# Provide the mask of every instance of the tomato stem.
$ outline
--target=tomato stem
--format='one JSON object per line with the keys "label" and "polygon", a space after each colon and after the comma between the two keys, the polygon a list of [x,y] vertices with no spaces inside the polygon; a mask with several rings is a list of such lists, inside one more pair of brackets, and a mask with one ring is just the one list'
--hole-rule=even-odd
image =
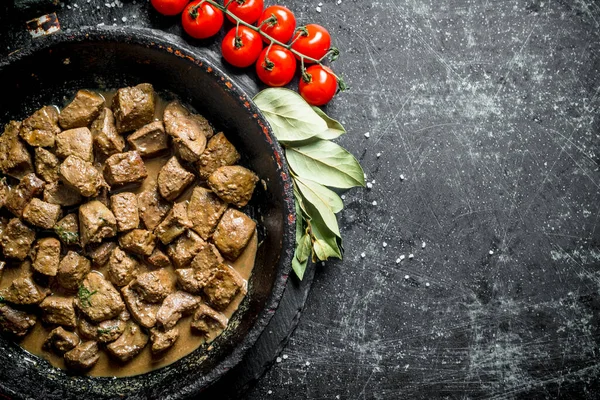
{"label": "tomato stem", "polygon": [[268,58],[269,54],[270,51],[273,45],[273,42],[271,42],[265,54],[264,61],[262,64],[262,66],[265,70],[270,71],[272,71],[275,66],[275,64]]}
{"label": "tomato stem", "polygon": [[190,18],[191,18],[195,20],[198,16],[198,8],[205,2],[203,1],[199,3],[191,8],[190,7],[189,14]]}
{"label": "tomato stem", "polygon": [[268,18],[262,21],[257,27],[260,30],[261,27],[266,24],[272,27],[276,26],[278,23],[279,22],[275,14],[270,14],[272,15]]}
{"label": "tomato stem", "polygon": [[310,83],[312,80],[312,75],[308,73],[305,67],[304,59],[302,56],[300,60],[301,64],[301,68],[302,74],[301,73],[302,78],[305,83]]}
{"label": "tomato stem", "polygon": [[296,41],[300,39],[303,35],[301,32],[290,42],[289,46],[291,46],[289,47],[293,46]]}
{"label": "tomato stem", "polygon": [[243,42],[241,37],[239,34],[239,21],[236,25],[235,40],[234,39],[236,49],[239,49],[243,47]]}

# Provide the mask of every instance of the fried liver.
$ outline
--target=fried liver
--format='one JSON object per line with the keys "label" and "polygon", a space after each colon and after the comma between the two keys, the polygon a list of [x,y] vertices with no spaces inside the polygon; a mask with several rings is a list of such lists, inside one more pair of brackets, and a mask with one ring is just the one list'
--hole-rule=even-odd
{"label": "fried liver", "polygon": [[167,163],[162,167],[158,174],[157,183],[159,192],[163,198],[172,201],[181,195],[193,182],[195,178],[195,175],[183,168],[176,157],[171,157]]}
{"label": "fried liver", "polygon": [[21,122],[11,121],[5,126],[4,132],[0,137],[0,171],[5,174],[15,178],[20,179],[34,170],[30,154],[24,144],[19,137],[19,133],[21,126]]}
{"label": "fried liver", "polygon": [[93,162],[94,159],[93,154],[93,140],[91,132],[86,126],[82,128],[69,129],[60,133],[56,136],[56,155],[60,158],[66,158],[70,156],[76,156],[87,162]]}
{"label": "fried liver", "polygon": [[223,132],[219,132],[208,141],[208,143],[197,164],[200,178],[206,180],[217,169],[222,166],[228,166],[236,164],[240,160],[240,155],[236,149],[226,137]]}
{"label": "fried liver", "polygon": [[256,228],[256,223],[245,214],[237,210],[229,208],[225,213],[221,219],[213,235],[213,239],[216,246],[222,255],[231,260],[237,259],[249,242]]}
{"label": "fried liver", "polygon": [[127,141],[132,149],[137,151],[142,157],[152,157],[165,151],[169,148],[168,136],[165,131],[164,126],[162,121],[154,121],[144,126],[136,131],[127,138]]}
{"label": "fried liver", "polygon": [[20,130],[20,136],[31,146],[38,147],[53,147],[55,144],[55,136],[62,131],[58,125],[59,115],[57,108],[53,106],[45,106],[38,110],[28,118],[24,120]]}
{"label": "fried liver", "polygon": [[128,192],[121,192],[110,197],[110,201],[111,209],[117,221],[117,231],[122,232],[133,229],[138,228],[140,221],[137,201],[137,197],[134,193]]}
{"label": "fried liver", "polygon": [[78,91],[72,101],[62,109],[58,120],[60,125],[64,129],[69,129],[89,126],[98,116],[104,105],[104,99],[100,94],[84,89]]}
{"label": "fried liver", "polygon": [[116,122],[116,126],[117,132],[122,133],[138,129],[151,122],[154,118],[155,100],[155,94],[152,85],[147,83],[143,83],[133,87],[120,88],[115,95],[113,100],[112,109]]}
{"label": "fried liver", "polygon": [[95,148],[104,155],[107,156],[122,152],[125,146],[125,139],[118,133],[116,129],[114,116],[112,112],[109,108],[104,108],[100,113],[97,119],[91,124],[91,131]]}
{"label": "fried liver", "polygon": [[252,196],[255,186],[259,179],[253,172],[248,169],[241,166],[224,166],[216,169],[209,177],[207,183],[211,190],[225,202],[232,204],[238,207],[243,207],[248,203]]}

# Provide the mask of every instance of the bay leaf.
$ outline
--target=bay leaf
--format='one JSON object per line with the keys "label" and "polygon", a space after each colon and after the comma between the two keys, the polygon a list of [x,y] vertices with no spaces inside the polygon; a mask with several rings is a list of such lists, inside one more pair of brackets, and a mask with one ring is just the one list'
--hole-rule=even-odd
{"label": "bay leaf", "polygon": [[294,142],[307,140],[328,129],[327,124],[298,93],[285,88],[269,88],[258,93],[253,99],[255,103],[262,112],[272,128],[275,135],[280,142]]}
{"label": "bay leaf", "polygon": [[322,221],[327,228],[337,236],[341,237],[336,217],[332,209],[312,188],[308,186],[300,179],[296,179],[295,182],[299,191],[306,202],[305,206],[311,219],[311,224],[318,220]]}
{"label": "bay leaf", "polygon": [[293,257],[292,262],[292,267],[294,271],[300,280],[302,280],[308,264],[308,259],[307,259],[302,262],[301,262],[296,258],[298,257]]}
{"label": "bay leaf", "polygon": [[294,201],[295,206],[296,218],[296,244],[298,245],[300,242],[300,238],[302,237],[304,229],[304,220],[300,205],[298,199],[299,196],[297,196],[295,191],[294,190],[295,199],[295,203]]}
{"label": "bay leaf", "polygon": [[300,182],[307,187],[317,196],[325,203],[329,206],[334,213],[340,212],[343,208],[343,202],[341,198],[334,192],[326,187],[312,180],[304,178],[297,176],[296,180]]}
{"label": "bay leaf", "polygon": [[314,255],[319,260],[324,261],[331,257],[342,259],[342,255],[338,241],[338,237],[329,230],[327,226],[325,226],[323,222],[313,218],[311,221],[311,230],[314,240],[313,245]]}
{"label": "bay leaf", "polygon": [[307,260],[310,257],[311,253],[311,241],[310,237],[306,232],[301,238],[298,245],[296,249],[296,257],[298,261],[303,262]]}
{"label": "bay leaf", "polygon": [[337,138],[346,132],[343,126],[336,120],[330,117],[323,111],[318,106],[312,106],[313,110],[325,121],[327,125],[327,130],[315,136],[320,139],[331,140]]}
{"label": "bay leaf", "polygon": [[298,176],[318,181],[325,186],[340,188],[348,188],[365,185],[364,172],[362,168],[354,156],[340,146],[327,140],[317,140],[308,144],[296,147],[292,146],[286,147],[286,157],[291,168]]}

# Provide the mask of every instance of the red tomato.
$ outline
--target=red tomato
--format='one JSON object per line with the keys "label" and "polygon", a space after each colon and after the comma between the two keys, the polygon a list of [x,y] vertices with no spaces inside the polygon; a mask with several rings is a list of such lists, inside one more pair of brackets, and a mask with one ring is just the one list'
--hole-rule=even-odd
{"label": "red tomato", "polygon": [[256,64],[256,71],[261,81],[268,85],[277,87],[287,85],[292,79],[295,73],[296,67],[296,61],[292,53],[283,47],[278,45],[274,45],[265,48],[260,54]]}
{"label": "red tomato", "polygon": [[327,67],[319,65],[314,65],[307,68],[306,73],[310,80],[307,83],[304,78],[300,79],[298,90],[301,96],[311,105],[319,106],[327,104],[334,96],[337,90],[337,80],[332,71]]}
{"label": "red tomato", "polygon": [[218,33],[224,22],[223,12],[206,2],[202,3],[202,0],[197,0],[190,3],[185,9],[182,15],[182,24],[185,32],[194,38],[199,39],[207,38],[213,36]]}
{"label": "red tomato", "polygon": [[[304,27],[307,33],[306,34],[299,30],[295,37],[298,39],[294,41],[292,45],[293,49],[306,56],[319,60],[324,56],[331,47],[331,37],[327,30],[322,26],[315,24],[309,24]],[[305,60],[305,63],[313,63],[309,60]]]}
{"label": "red tomato", "polygon": [[[293,36],[296,25],[296,20],[294,15],[287,7],[276,5],[266,8],[264,11],[258,22],[258,26],[260,26],[262,31],[277,40],[283,43],[288,43]],[[273,17],[277,20],[264,23],[263,22],[268,19]],[[269,39],[263,38],[266,43],[270,43]]]}
{"label": "red tomato", "polygon": [[[224,4],[227,9],[237,17],[247,23],[252,24],[258,20],[261,15],[264,7],[264,0],[225,0]],[[227,17],[231,22],[236,23],[236,22],[232,17],[228,16]]]}
{"label": "red tomato", "polygon": [[236,38],[236,28],[232,28],[225,36],[221,47],[223,58],[229,63],[237,67],[243,68],[252,65],[258,58],[263,47],[263,42],[259,33],[245,26],[239,26],[238,35]]}
{"label": "red tomato", "polygon": [[164,15],[171,16],[181,13],[187,4],[189,0],[151,0],[152,6],[160,13]]}

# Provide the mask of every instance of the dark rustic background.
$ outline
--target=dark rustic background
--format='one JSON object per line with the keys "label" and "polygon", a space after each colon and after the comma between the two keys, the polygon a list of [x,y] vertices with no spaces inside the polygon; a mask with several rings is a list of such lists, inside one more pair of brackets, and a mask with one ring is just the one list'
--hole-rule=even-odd
{"label": "dark rustic background", "polygon": [[[359,158],[372,188],[345,193],[345,210],[339,215],[346,251],[344,260],[317,266],[303,284],[292,284],[276,322],[265,332],[261,347],[250,356],[248,371],[236,371],[230,383],[270,362],[274,363],[247,393],[246,399],[481,399],[600,399],[600,249],[599,204],[600,4],[594,0],[500,1],[469,0],[282,0],[302,22],[326,25],[343,54],[333,67],[344,76],[352,90],[337,97],[325,111],[343,122],[349,133],[337,141]],[[55,5],[52,1],[17,0],[17,6],[0,5],[0,57],[31,43],[23,21],[47,11],[56,11],[65,34],[86,25],[141,26],[181,35],[178,19],[158,16],[146,0],[70,0]],[[226,68],[249,92],[256,92],[255,74]],[[188,41],[218,56],[219,40]],[[286,346],[285,339],[297,320],[312,280],[312,287],[297,327]]]}

